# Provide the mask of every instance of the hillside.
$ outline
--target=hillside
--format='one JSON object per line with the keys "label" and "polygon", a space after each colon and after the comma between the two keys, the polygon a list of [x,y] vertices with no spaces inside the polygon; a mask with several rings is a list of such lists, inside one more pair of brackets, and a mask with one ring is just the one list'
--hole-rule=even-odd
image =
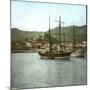
{"label": "hillside", "polygon": [[12,28],[11,31],[11,39],[12,41],[21,40],[25,40],[25,38],[29,38],[34,37],[38,35],[42,35],[44,33],[42,32],[30,31],[24,31],[17,28]]}
{"label": "hillside", "polygon": [[[64,39],[64,35],[62,34],[65,34],[65,37],[66,41],[73,41],[73,30],[74,28],[76,37],[75,38],[77,43],[80,42],[81,42],[87,39],[87,36],[86,25],[82,25],[84,26],[72,26],[62,27],[61,30],[62,36],[61,34],[61,38],[62,42]],[[51,35],[53,35],[50,37],[53,37],[55,42],[57,39],[58,41],[59,33],[59,29],[57,26],[55,29],[54,27],[51,31]],[[46,37],[48,33],[49,32],[46,32]]]}
{"label": "hillside", "polygon": [[[77,44],[79,42],[81,42],[87,39],[87,36],[86,25],[82,25],[84,26],[72,26],[62,27],[61,30],[62,35],[61,36],[61,40],[64,41],[64,37],[63,34],[65,34],[65,37],[66,41],[73,41],[73,28],[74,28],[76,36],[76,40]],[[12,28],[11,31],[11,39],[12,41],[21,40],[25,40],[25,38],[29,38],[38,36],[43,35],[44,35],[46,40],[49,40],[48,30],[47,32],[43,32],[30,31],[26,31],[20,30],[16,28]],[[55,29],[54,27],[51,31],[51,41],[54,42],[58,42],[59,33],[57,32],[59,32],[59,28],[57,26]],[[45,35],[43,34],[45,33]]]}

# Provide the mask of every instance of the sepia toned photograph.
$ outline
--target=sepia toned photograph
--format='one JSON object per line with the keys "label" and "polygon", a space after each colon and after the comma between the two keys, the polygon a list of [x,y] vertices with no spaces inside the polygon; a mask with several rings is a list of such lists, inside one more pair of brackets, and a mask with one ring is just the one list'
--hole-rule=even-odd
{"label": "sepia toned photograph", "polygon": [[41,2],[22,0],[11,0],[11,89],[19,90],[20,89],[42,88],[53,87],[75,86],[82,85],[87,85],[87,5],[74,4],[70,4],[46,2]]}

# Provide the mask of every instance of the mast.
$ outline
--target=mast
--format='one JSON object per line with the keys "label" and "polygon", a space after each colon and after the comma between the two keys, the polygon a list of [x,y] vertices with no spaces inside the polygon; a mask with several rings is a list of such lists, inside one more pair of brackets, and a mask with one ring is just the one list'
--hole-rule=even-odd
{"label": "mast", "polygon": [[74,24],[73,27],[73,48],[74,52],[76,48],[76,33],[74,28]]}
{"label": "mast", "polygon": [[61,21],[61,16],[59,16],[59,21],[57,20],[54,21],[59,22],[59,47],[61,52],[62,47],[61,46],[61,24],[62,22],[64,26],[64,22]]}
{"label": "mast", "polygon": [[[64,45],[63,50],[67,51],[66,50],[66,45],[65,47],[66,43],[66,37],[64,32],[63,35],[63,41]],[[64,21],[63,23],[63,31],[64,29]]]}
{"label": "mast", "polygon": [[66,39],[65,34],[64,32],[63,36],[64,40],[63,44],[64,42],[64,50],[66,50],[66,46],[65,45],[66,41],[65,37]]}
{"label": "mast", "polygon": [[59,15],[59,39],[60,49],[61,51],[61,17]]}
{"label": "mast", "polygon": [[50,15],[49,18],[49,51],[52,51],[51,39],[51,35],[50,26]]}

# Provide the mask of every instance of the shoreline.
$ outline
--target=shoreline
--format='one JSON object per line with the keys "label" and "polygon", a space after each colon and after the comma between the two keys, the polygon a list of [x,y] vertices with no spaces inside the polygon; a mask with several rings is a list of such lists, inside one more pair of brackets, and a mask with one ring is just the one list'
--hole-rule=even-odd
{"label": "shoreline", "polygon": [[11,50],[11,53],[35,53],[39,51],[31,50]]}

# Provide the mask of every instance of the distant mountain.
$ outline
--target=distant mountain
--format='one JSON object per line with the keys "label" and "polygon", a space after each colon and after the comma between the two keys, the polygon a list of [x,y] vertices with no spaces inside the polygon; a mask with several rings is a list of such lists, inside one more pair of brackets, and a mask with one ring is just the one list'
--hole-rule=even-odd
{"label": "distant mountain", "polygon": [[30,31],[24,31],[17,28],[11,28],[11,41],[21,40],[25,40],[25,38],[29,38],[36,37],[38,35],[42,35],[44,33],[42,32]]}
{"label": "distant mountain", "polygon": [[[75,35],[76,37],[75,38],[77,43],[80,42],[81,42],[87,39],[87,34],[86,25],[82,25],[84,26],[71,26],[63,27],[61,28],[61,32],[62,36],[61,34],[61,40],[64,41],[64,35],[65,33],[65,37],[66,41],[73,41],[73,35],[74,37],[73,32],[73,28],[75,31]],[[55,41],[59,40],[58,36],[59,38],[59,27],[55,27],[57,28],[53,28],[51,31],[51,38],[52,36],[54,41]],[[48,33],[49,32],[46,32],[46,37]]]}
{"label": "distant mountain", "polygon": [[[61,36],[61,40],[64,41],[64,35],[62,34],[65,34],[65,40],[68,41],[73,41],[73,28],[75,30],[76,38],[75,36],[77,44],[79,42],[81,42],[87,39],[87,34],[86,25],[82,25],[84,26],[72,26],[62,27],[61,30],[62,35]],[[25,40],[25,38],[30,38],[38,36],[44,35],[46,40],[49,41],[49,39],[48,30],[47,32],[43,32],[29,31],[24,31],[17,28],[12,28],[11,31],[11,39],[12,41],[21,40]],[[55,43],[56,42],[58,42],[59,38],[58,39],[59,35],[59,27],[58,27],[51,29],[51,41]]]}

